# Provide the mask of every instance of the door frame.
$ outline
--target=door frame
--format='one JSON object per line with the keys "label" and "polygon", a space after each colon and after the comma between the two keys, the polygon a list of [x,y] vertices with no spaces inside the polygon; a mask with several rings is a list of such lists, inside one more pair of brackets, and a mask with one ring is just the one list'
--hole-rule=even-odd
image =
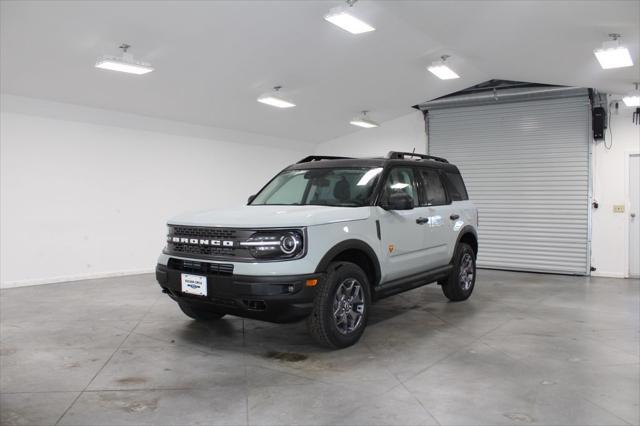
{"label": "door frame", "polygon": [[624,259],[624,278],[630,278],[630,261],[629,263],[630,240],[629,236],[630,230],[630,215],[629,217],[630,209],[630,188],[629,184],[630,174],[630,165],[631,157],[636,155],[640,156],[640,151],[636,150],[631,151],[627,150],[624,154],[624,159],[625,163],[624,170],[624,187],[626,220],[624,222],[624,250],[625,254]]}

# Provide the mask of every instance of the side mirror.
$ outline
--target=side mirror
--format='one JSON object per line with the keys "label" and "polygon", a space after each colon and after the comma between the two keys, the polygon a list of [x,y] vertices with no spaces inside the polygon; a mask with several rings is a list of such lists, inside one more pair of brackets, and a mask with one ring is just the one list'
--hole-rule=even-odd
{"label": "side mirror", "polygon": [[249,196],[248,199],[247,204],[251,204],[254,199],[256,198],[256,194]]}
{"label": "side mirror", "polygon": [[396,193],[392,193],[389,197],[388,201],[384,208],[388,210],[410,210],[414,208],[413,202],[413,198],[409,195],[403,192]]}

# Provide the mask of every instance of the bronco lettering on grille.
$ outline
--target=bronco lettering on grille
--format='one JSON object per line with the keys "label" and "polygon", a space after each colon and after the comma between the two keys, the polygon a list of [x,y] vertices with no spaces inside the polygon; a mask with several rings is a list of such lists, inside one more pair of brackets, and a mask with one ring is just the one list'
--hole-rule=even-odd
{"label": "bronco lettering on grille", "polygon": [[215,246],[234,247],[234,241],[225,241],[209,239],[205,239],[189,238],[174,236],[169,236],[167,241],[175,243],[205,246]]}

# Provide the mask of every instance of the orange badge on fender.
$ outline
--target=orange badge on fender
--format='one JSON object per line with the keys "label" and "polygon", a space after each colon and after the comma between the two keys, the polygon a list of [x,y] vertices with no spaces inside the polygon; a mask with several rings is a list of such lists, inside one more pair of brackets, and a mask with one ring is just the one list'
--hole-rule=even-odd
{"label": "orange badge on fender", "polygon": [[388,247],[388,249],[389,253],[393,253],[394,249],[395,251],[395,246],[393,244],[389,244]]}

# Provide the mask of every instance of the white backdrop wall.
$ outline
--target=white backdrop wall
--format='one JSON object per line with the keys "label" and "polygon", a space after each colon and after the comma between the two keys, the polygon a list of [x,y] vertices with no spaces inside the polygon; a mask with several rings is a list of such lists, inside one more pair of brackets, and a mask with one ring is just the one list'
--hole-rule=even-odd
{"label": "white backdrop wall", "polygon": [[[599,208],[593,210],[592,219],[592,265],[597,269],[591,275],[619,277],[628,277],[628,253],[625,241],[628,237],[629,205],[628,195],[625,184],[626,176],[627,157],[630,152],[640,153],[640,125],[635,125],[632,121],[633,108],[625,108],[621,101],[617,116],[614,112],[611,116],[611,131],[613,140],[608,129],[606,135],[607,146],[612,141],[611,149],[607,149],[603,142],[597,141],[593,151],[594,177],[594,199],[598,201]],[[625,213],[613,213],[613,205],[625,205]],[[617,96],[609,99],[621,99]]]}
{"label": "white backdrop wall", "polygon": [[239,205],[283,167],[313,152],[312,145],[258,135],[190,125],[76,106],[3,95],[0,122],[0,195],[0,253],[1,287],[7,287],[151,271],[164,244],[166,219],[185,211]]}

